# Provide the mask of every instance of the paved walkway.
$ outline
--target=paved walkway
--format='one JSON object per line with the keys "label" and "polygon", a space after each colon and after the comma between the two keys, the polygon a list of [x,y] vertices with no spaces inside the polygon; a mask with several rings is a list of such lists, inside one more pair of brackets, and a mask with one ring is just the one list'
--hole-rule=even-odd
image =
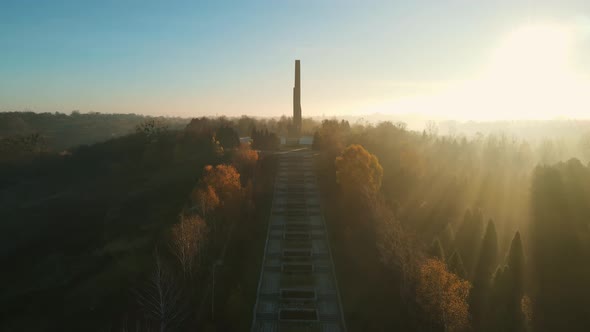
{"label": "paved walkway", "polygon": [[273,202],[269,225],[252,326],[252,331],[346,331],[337,284],[335,277],[325,223],[322,215],[316,178],[313,169],[312,152],[307,149],[295,149],[279,155],[279,167],[274,190]]}

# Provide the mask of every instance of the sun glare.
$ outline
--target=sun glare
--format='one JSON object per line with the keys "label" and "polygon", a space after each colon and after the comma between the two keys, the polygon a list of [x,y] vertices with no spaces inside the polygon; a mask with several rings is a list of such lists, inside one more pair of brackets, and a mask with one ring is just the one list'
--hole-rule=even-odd
{"label": "sun glare", "polygon": [[552,24],[539,24],[520,27],[501,39],[496,47],[492,48],[488,63],[474,79],[449,85],[434,94],[409,97],[397,100],[390,105],[402,113],[418,113],[437,118],[451,118],[479,120],[516,119],[550,119],[566,115],[574,117],[588,117],[586,112],[590,104],[587,91],[590,87],[587,82],[578,76],[570,60],[574,47],[575,29],[567,26]]}
{"label": "sun glare", "polygon": [[493,76],[499,76],[503,79],[531,81],[539,79],[556,78],[569,75],[569,65],[568,61],[572,40],[572,33],[568,28],[550,25],[538,25],[536,26],[526,26],[515,31],[507,37],[493,53],[491,69]]}
{"label": "sun glare", "polygon": [[576,78],[569,61],[573,40],[573,32],[568,27],[556,25],[529,25],[516,30],[504,39],[492,54],[491,62],[488,69],[477,86],[478,91],[475,95],[488,101],[488,105],[493,108],[484,110],[489,113],[497,113],[503,117],[516,118],[546,118],[558,116],[567,105],[569,111],[578,104],[580,97],[578,93],[581,85]]}

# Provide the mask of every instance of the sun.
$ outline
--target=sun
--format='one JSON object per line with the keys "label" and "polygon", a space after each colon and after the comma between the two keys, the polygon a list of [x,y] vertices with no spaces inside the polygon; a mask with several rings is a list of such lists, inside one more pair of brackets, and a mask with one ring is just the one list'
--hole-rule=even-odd
{"label": "sun", "polygon": [[474,95],[481,101],[485,99],[486,103],[482,110],[487,116],[498,115],[507,118],[547,119],[560,116],[566,113],[570,113],[581,104],[583,95],[582,90],[585,88],[578,79],[570,61],[574,40],[574,30],[565,25],[549,24],[525,25],[515,30],[503,39],[492,53],[489,66],[475,88]]}
{"label": "sun", "polygon": [[409,113],[424,114],[440,119],[455,119],[487,121],[502,120],[540,120],[566,117],[579,118],[588,118],[590,106],[590,81],[578,73],[572,59],[576,52],[576,43],[579,33],[575,26],[564,24],[529,24],[516,28],[504,36],[499,36],[497,44],[491,46],[488,61],[469,79],[450,83],[433,93],[401,98],[384,107],[390,107]]}
{"label": "sun", "polygon": [[490,76],[497,79],[516,81],[526,81],[530,83],[538,82],[539,78],[544,81],[551,79],[561,79],[571,74],[569,63],[573,35],[570,29],[564,26],[544,24],[546,25],[530,25],[519,28],[506,37],[500,44],[493,53],[490,68]]}

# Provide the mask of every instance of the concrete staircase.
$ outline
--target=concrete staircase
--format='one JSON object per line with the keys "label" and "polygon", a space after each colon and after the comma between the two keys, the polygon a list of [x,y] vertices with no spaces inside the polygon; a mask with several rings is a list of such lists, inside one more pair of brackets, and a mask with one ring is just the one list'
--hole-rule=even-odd
{"label": "concrete staircase", "polygon": [[318,189],[313,167],[312,152],[305,148],[283,152],[279,158],[279,168],[275,185],[273,202],[269,225],[252,326],[252,331],[328,331],[333,332],[346,331],[337,284],[335,276],[325,224],[321,211]]}

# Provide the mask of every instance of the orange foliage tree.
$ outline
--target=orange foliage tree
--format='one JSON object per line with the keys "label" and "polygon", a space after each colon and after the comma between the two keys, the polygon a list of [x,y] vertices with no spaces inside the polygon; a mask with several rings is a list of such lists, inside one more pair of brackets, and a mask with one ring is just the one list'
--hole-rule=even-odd
{"label": "orange foliage tree", "polygon": [[259,155],[257,151],[253,150],[247,145],[242,145],[234,154],[233,162],[239,170],[240,174],[246,177],[246,178],[250,177],[254,174],[254,170],[257,162],[259,158]]}
{"label": "orange foliage tree", "polygon": [[469,328],[469,306],[467,301],[471,285],[468,281],[463,280],[449,271],[444,263],[436,259],[427,259],[422,265],[419,272],[419,277],[416,292],[417,301],[423,309],[430,317],[431,321],[444,327],[444,331],[463,331]]}
{"label": "orange foliage tree", "polygon": [[236,168],[230,165],[218,165],[214,167],[209,165],[204,168],[203,182],[206,186],[210,186],[216,193],[222,205],[227,204],[227,203],[239,198],[240,188],[241,190],[240,175],[236,169]]}
{"label": "orange foliage tree", "polygon": [[521,299],[521,308],[522,314],[523,312],[525,326],[527,331],[530,330],[531,323],[533,318],[533,305],[531,300],[529,296],[527,295],[523,295]]}
{"label": "orange foliage tree", "polygon": [[366,202],[373,202],[380,188],[383,175],[383,170],[376,156],[370,153],[361,146],[357,144],[353,144],[344,149],[341,155],[335,159],[337,181],[340,185],[342,190],[346,195],[350,195],[354,199],[360,199]]}
{"label": "orange foliage tree", "polygon": [[208,185],[204,188],[198,188],[198,187],[193,190],[192,197],[193,204],[194,204],[202,215],[206,217],[210,215],[220,204],[219,198],[213,187]]}
{"label": "orange foliage tree", "polygon": [[257,151],[251,149],[249,146],[243,145],[237,150],[235,155],[234,158],[234,163],[237,164],[253,165],[258,161],[259,155]]}
{"label": "orange foliage tree", "polygon": [[[205,203],[204,207],[207,208],[214,206],[219,206],[218,213],[211,214],[208,218],[209,222],[213,223],[214,233],[214,238],[217,239],[218,221],[227,220],[234,220],[241,213],[240,209],[243,202],[244,194],[241,184],[240,174],[233,165],[218,165],[214,167],[209,165],[204,168],[204,173],[200,185],[201,188],[206,188],[208,192],[204,194]],[[215,203],[215,194],[219,203]],[[218,225],[220,226],[226,225],[225,223]]]}

